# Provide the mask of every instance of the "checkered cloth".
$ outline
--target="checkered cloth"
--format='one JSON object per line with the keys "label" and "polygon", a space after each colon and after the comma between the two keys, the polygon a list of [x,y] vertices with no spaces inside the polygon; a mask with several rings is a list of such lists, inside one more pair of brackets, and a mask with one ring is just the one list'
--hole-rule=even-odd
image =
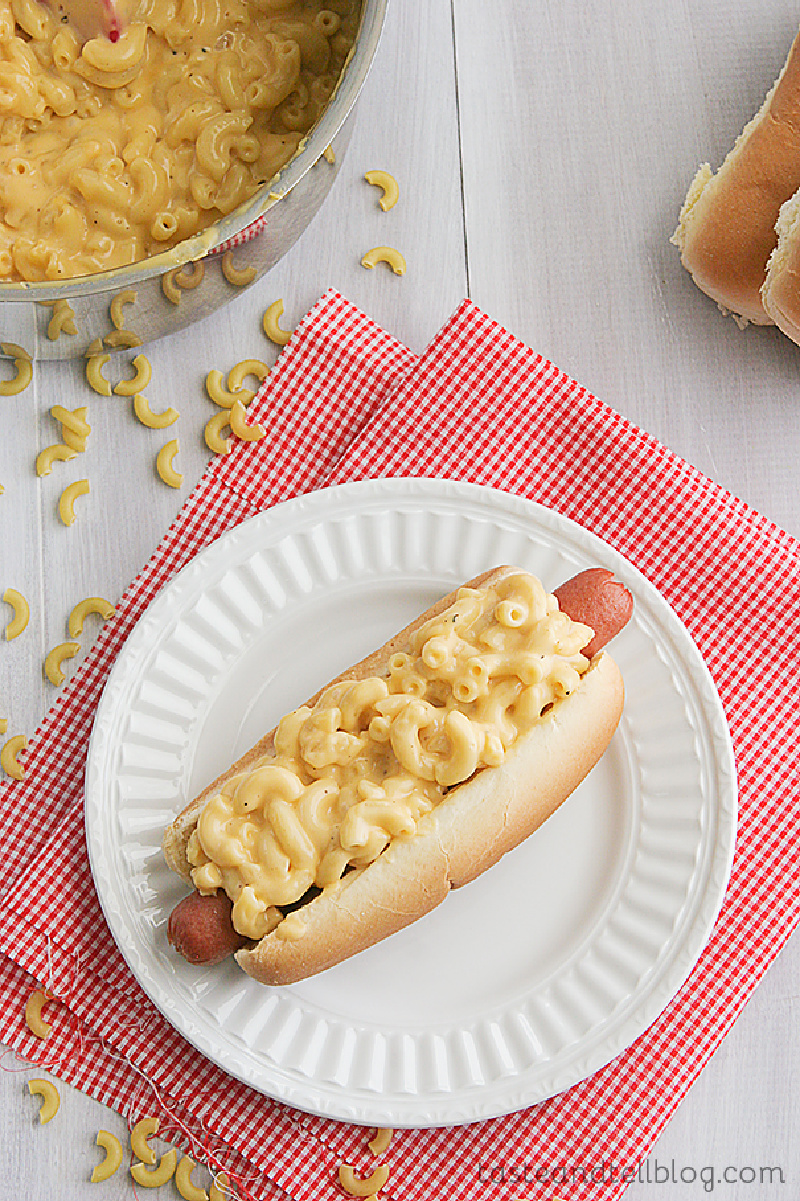
{"label": "checkered cloth", "polygon": [[[246,1196],[342,1201],[335,1168],[344,1159],[367,1171],[372,1165],[363,1128],[299,1113],[226,1076],[171,1028],[139,987],[110,937],[91,880],[83,832],[82,783],[88,739],[103,685],[134,624],[166,582],[213,538],[274,503],[333,482],[392,475],[447,477],[486,484],[535,499],[584,525],[622,552],[656,585],[688,627],[714,676],[733,735],[740,786],[740,827],[732,878],[716,928],[692,974],[661,1016],[627,1051],[569,1091],[522,1112],[464,1127],[397,1131],[387,1157],[392,1170],[382,1196],[398,1201],[436,1197],[456,1201],[506,1201],[515,1196],[619,1197],[686,1091],[724,1036],[800,916],[795,831],[798,817],[796,704],[791,655],[800,634],[799,543],[623,419],[465,300],[419,359],[333,291],[307,315],[250,409],[271,433],[262,443],[237,443],[229,456],[214,460],[147,565],[128,589],[93,649],[29,743],[24,782],[6,782],[0,791],[0,834],[5,856],[0,921],[0,1038],[33,1063],[54,1072],[124,1113],[130,1122],[158,1108],[164,1132],[199,1159],[229,1171]],[[26,1031],[23,1002],[36,982],[52,991],[52,1035],[43,1043]]]}

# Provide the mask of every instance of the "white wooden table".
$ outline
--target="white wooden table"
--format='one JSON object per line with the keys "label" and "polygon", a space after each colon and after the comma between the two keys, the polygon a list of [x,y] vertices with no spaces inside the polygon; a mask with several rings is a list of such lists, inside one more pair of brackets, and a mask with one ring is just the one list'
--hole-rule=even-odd
{"label": "white wooden table", "polygon": [[[148,394],[154,409],[176,405],[182,417],[168,435],[141,427],[123,397],[100,398],[87,389],[81,364],[37,366],[33,386],[16,398],[1,398],[0,590],[16,586],[32,601],[31,625],[22,638],[0,647],[0,716],[9,716],[9,732],[32,731],[55,697],[41,670],[45,652],[66,637],[65,621],[75,601],[95,592],[115,600],[148,557],[207,463],[202,428],[213,410],[203,391],[204,375],[246,356],[275,357],[260,329],[260,315],[273,298],[285,298],[287,324],[296,321],[331,284],[419,352],[465,294],[609,403],[791,533],[800,535],[799,349],[773,330],[740,330],[692,285],[669,241],[686,188],[700,161],[719,162],[779,71],[798,22],[790,0],[652,1],[394,0],[377,60],[362,96],[352,142],[332,194],[303,238],[267,278],[201,325],[149,347],[154,376]],[[653,1150],[649,1171],[662,1201],[705,1195],[699,1171],[713,1165],[715,1195],[728,1199],[797,1195],[800,1177],[798,1118],[800,943],[793,939]],[[58,1120],[40,1129],[25,1084],[31,1071],[0,1071],[3,1147],[0,1198],[87,1198],[99,1126],[124,1133],[123,1119],[64,1085]],[[47,411],[54,404],[89,405],[92,433],[86,455],[42,480],[34,475],[34,457],[58,432]],[[409,262],[405,278],[359,267],[361,253],[379,242],[399,246]],[[73,528],[62,526],[55,508],[61,486],[85,474],[93,487]],[[165,488],[154,472],[155,452],[178,429],[182,492]],[[362,172],[375,166],[391,170],[400,182],[401,201],[383,215]],[[122,1172],[102,1188],[107,1199],[134,1195]],[[760,1167],[779,1166],[787,1187],[758,1185]],[[627,1195],[634,1201],[652,1195],[647,1183],[635,1183]],[[660,1183],[667,1164],[678,1182]],[[21,1066],[6,1053],[3,1068]]]}

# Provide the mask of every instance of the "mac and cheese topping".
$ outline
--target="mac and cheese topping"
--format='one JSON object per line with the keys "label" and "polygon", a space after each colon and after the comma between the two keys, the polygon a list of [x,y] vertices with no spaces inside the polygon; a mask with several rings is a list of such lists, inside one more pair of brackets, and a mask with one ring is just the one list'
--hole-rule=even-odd
{"label": "mac and cheese topping", "polygon": [[74,31],[49,8],[33,0],[0,0],[0,280],[52,281],[120,267],[169,248],[210,225],[248,199],[288,161],[329,100],[357,33],[360,0],[138,0],[131,24],[114,44],[103,36],[81,44]]}
{"label": "mac and cheese topping", "polygon": [[[224,889],[233,902],[233,925],[243,935],[258,940],[283,921],[282,907],[297,901],[311,888],[323,889],[336,884],[346,869],[367,867],[393,839],[413,835],[420,819],[440,802],[447,791],[487,766],[498,766],[519,737],[534,724],[549,705],[573,691],[589,662],[579,651],[591,640],[592,631],[561,612],[556,601],[533,576],[517,571],[482,589],[460,588],[455,603],[416,631],[404,649],[391,655],[385,674],[360,680],[346,679],[329,686],[312,707],[303,706],[282,719],[277,729],[273,751],[249,771],[233,777],[206,802],[188,847],[193,883],[202,894]],[[293,938],[303,933],[301,920],[290,930]]]}

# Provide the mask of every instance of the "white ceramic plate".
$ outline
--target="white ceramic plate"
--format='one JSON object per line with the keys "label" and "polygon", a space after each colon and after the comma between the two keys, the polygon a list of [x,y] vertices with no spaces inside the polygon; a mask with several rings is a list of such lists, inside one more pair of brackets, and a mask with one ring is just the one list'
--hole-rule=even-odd
{"label": "white ceramic plate", "polygon": [[[163,590],[134,630],[109,679],[94,726],[86,779],[87,836],[95,883],[114,936],[138,980],[167,1018],[202,1052],[255,1088],[308,1111],[372,1125],[441,1125],[476,1120],[528,1106],[567,1088],[613,1058],[647,1028],[685,980],[709,936],[725,892],[735,843],[737,787],[728,730],[713,683],[688,633],[662,598],[627,561],[590,533],[547,509],[502,492],[440,480],[373,480],[315,493],[273,508],[211,544]],[[582,786],[537,834],[427,917],[378,946],[306,982],[280,990],[260,987],[230,962],[210,968],[192,968],[173,953],[166,941],[166,919],[186,888],[165,866],[159,847],[163,829],[190,798],[326,679],[353,663],[458,583],[501,561],[532,570],[551,588],[588,565],[608,566],[634,591],[635,615],[612,649],[625,677],[627,696],[623,721],[606,755]]]}

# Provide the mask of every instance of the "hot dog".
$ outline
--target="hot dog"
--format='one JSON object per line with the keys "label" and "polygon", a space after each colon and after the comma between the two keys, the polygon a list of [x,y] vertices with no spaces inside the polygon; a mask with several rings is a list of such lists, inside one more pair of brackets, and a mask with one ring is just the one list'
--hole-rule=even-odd
{"label": "hot dog", "polygon": [[280,724],[189,804],[164,835],[166,862],[196,887],[173,911],[168,922],[168,941],[192,963],[213,963],[233,952],[244,971],[265,984],[287,984],[319,972],[378,942],[438,906],[450,890],[477,877],[542,824],[590,771],[607,746],[622,714],[623,687],[619,669],[602,647],[630,620],[633,604],[629,591],[602,568],[582,572],[548,596],[537,579],[504,566],[488,572],[443,599],[377,651],[338,678]]}

